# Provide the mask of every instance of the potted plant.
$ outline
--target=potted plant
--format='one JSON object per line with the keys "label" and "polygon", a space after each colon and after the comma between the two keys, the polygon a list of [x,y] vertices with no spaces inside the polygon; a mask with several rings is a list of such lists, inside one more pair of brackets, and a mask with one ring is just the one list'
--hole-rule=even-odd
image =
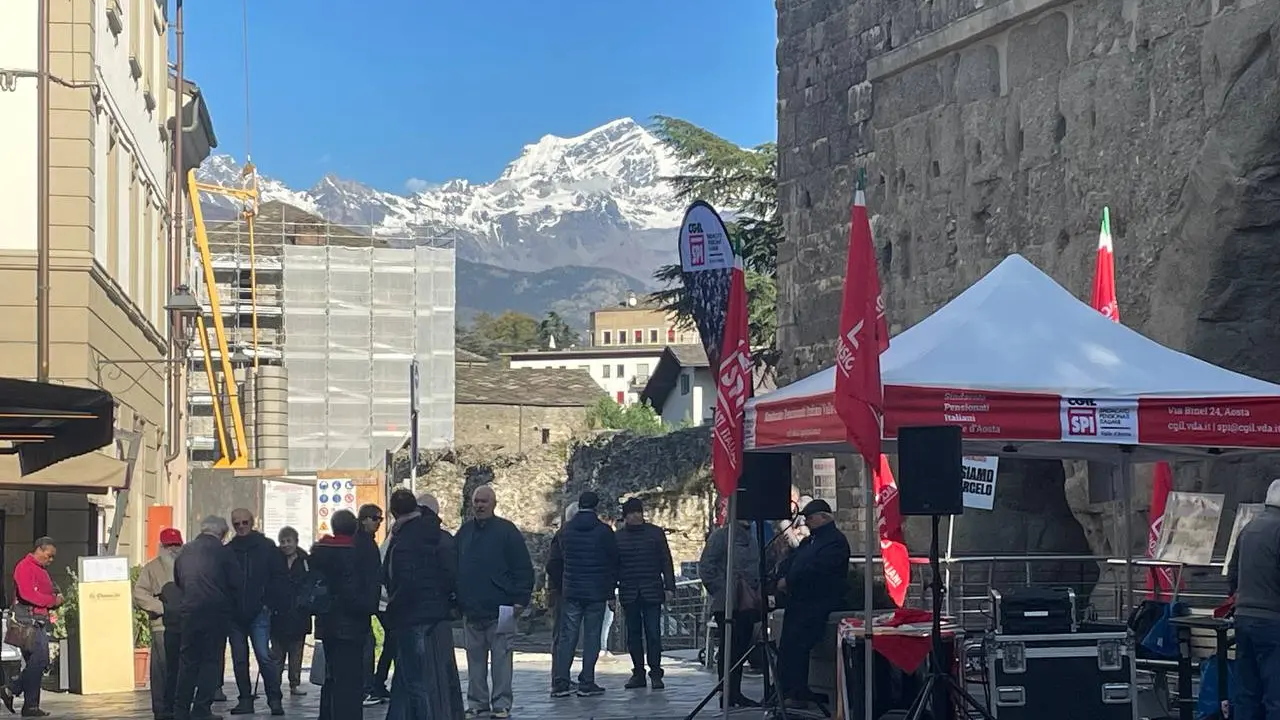
{"label": "potted plant", "polygon": [[[151,631],[151,620],[147,612],[134,605],[133,613],[134,676],[136,688],[141,689],[148,687],[149,680]],[[131,589],[138,580],[142,569],[141,565],[132,567],[130,574]]]}

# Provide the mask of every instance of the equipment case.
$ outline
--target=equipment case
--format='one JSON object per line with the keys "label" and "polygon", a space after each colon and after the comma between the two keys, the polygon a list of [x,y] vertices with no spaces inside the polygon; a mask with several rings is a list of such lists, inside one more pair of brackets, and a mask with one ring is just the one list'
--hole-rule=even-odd
{"label": "equipment case", "polygon": [[1136,683],[1132,637],[1127,631],[1028,635],[989,634],[986,639],[986,664],[992,714],[1001,720],[1137,720]]}
{"label": "equipment case", "polygon": [[1010,590],[1003,593],[994,589],[990,590],[995,632],[1004,634],[1027,635],[1074,632],[1078,629],[1075,591],[1069,588],[1035,588],[1027,587]]}

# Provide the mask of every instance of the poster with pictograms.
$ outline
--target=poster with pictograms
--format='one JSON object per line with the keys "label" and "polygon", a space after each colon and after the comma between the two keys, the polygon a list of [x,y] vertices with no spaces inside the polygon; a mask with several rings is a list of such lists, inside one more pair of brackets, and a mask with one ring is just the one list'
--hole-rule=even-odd
{"label": "poster with pictograms", "polygon": [[359,505],[356,494],[356,487],[354,481],[350,479],[323,479],[316,482],[316,534],[317,538],[332,534],[331,524],[333,515],[339,511],[346,510],[356,514]]}

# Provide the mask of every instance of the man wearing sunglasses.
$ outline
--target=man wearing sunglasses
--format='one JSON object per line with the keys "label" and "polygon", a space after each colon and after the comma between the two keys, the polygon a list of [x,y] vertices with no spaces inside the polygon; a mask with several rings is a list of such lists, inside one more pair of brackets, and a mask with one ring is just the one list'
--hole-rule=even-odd
{"label": "man wearing sunglasses", "polygon": [[250,510],[241,508],[233,511],[231,516],[234,535],[228,546],[234,553],[241,571],[242,592],[239,597],[238,616],[232,626],[229,638],[234,673],[238,690],[238,702],[229,712],[233,715],[254,714],[253,678],[250,673],[249,650],[251,644],[264,687],[271,715],[283,715],[281,680],[280,670],[270,655],[269,646],[270,619],[272,610],[283,610],[289,596],[288,569],[283,555],[272,541],[254,529],[254,517]]}

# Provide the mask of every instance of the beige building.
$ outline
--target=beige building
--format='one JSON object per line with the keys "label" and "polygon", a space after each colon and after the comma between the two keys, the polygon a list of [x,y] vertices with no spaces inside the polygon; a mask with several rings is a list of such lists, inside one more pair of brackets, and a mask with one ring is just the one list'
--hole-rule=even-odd
{"label": "beige building", "polygon": [[679,326],[673,315],[662,310],[654,305],[642,302],[633,294],[617,307],[601,309],[590,313],[589,345],[600,348],[657,347],[679,344],[695,344],[699,342],[696,328]]}
{"label": "beige building", "polygon": [[495,446],[508,453],[530,453],[582,434],[588,429],[588,410],[607,396],[585,371],[573,369],[509,369],[496,365],[459,365],[456,369],[456,383],[454,416],[456,441],[460,445],[480,445]]}
{"label": "beige building", "polygon": [[166,479],[166,364],[167,340],[167,236],[168,134],[164,127],[171,113],[167,60],[168,20],[165,0],[29,0],[0,3],[0,318],[0,376],[38,378],[36,278],[39,227],[38,136],[39,6],[47,7],[49,24],[48,143],[49,338],[48,378],[51,382],[102,388],[116,397],[116,429],[137,432],[141,437],[122,519],[115,519],[120,493],[40,492],[26,490],[14,473],[0,478],[5,576],[38,535],[49,534],[60,543],[59,564],[74,567],[77,557],[109,546],[113,527],[118,530],[118,553],[140,562],[145,552],[147,507],[181,502],[178,483]]}

